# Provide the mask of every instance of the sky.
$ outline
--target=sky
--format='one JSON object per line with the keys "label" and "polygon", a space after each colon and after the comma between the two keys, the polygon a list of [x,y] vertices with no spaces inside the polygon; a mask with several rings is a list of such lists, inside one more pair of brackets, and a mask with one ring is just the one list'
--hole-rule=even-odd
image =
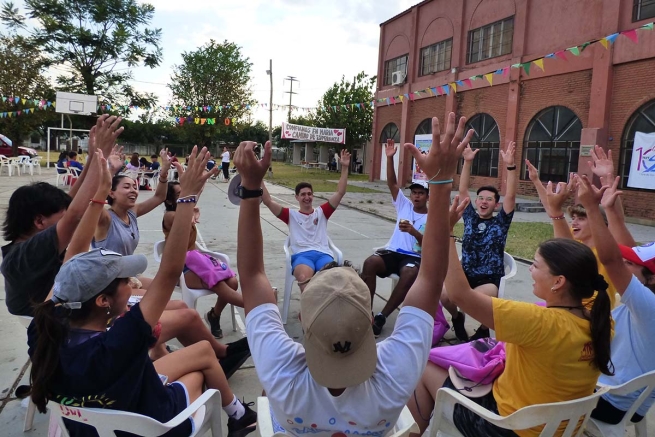
{"label": "sky", "polygon": [[[269,59],[273,60],[273,104],[286,105],[289,101],[289,82],[283,79],[288,76],[294,76],[299,80],[293,84],[293,106],[315,107],[322,94],[343,76],[351,80],[361,70],[372,76],[377,73],[380,23],[411,7],[419,0],[218,0],[210,1],[182,0],[136,0],[140,3],[150,3],[156,8],[151,27],[162,28],[163,61],[157,69],[137,68],[133,70],[133,84],[136,89],[155,93],[159,98],[159,104],[165,106],[171,97],[167,85],[175,65],[181,63],[181,54],[186,51],[192,51],[213,39],[218,42],[228,40],[242,46],[242,54],[252,61],[251,86],[254,97],[258,102],[269,103],[270,79],[266,72],[269,68]],[[268,123],[268,109],[261,108],[253,112],[254,119]],[[273,110],[273,126],[286,120],[286,110]]]}

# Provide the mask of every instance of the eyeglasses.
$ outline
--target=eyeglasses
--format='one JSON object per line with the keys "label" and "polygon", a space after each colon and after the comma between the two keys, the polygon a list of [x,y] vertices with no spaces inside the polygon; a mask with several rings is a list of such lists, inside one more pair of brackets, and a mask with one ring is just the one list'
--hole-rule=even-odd
{"label": "eyeglasses", "polygon": [[491,202],[495,201],[495,198],[493,197],[491,197],[477,196],[477,200],[480,201],[484,201]]}

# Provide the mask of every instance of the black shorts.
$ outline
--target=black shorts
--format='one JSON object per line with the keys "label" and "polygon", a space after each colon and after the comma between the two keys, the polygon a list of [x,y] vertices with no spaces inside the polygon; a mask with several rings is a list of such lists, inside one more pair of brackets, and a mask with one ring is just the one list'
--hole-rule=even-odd
{"label": "black shorts", "polygon": [[[597,420],[613,425],[619,424],[627,412],[617,408],[601,396],[596,407],[591,413],[591,417]],[[636,412],[630,420],[634,423],[638,423],[644,418]]]}
{"label": "black shorts", "polygon": [[474,289],[479,286],[487,284],[494,284],[498,289],[500,284],[501,276],[490,275],[470,276],[467,275],[467,279],[471,288]]}
{"label": "black shorts", "polygon": [[386,275],[381,277],[387,277],[392,274],[400,275],[400,271],[404,266],[419,268],[421,260],[421,258],[412,256],[405,254],[388,250],[378,250],[375,254],[381,257],[385,265]]}
{"label": "black shorts", "polygon": [[[454,406],[453,418],[453,422],[458,430],[466,437],[518,437],[514,431],[501,428],[488,422],[462,405],[458,404]],[[493,413],[498,414],[497,404],[493,395],[493,390],[484,396],[479,398],[470,398],[472,401]],[[454,386],[448,377],[444,383],[443,387],[452,389],[458,391]]]}

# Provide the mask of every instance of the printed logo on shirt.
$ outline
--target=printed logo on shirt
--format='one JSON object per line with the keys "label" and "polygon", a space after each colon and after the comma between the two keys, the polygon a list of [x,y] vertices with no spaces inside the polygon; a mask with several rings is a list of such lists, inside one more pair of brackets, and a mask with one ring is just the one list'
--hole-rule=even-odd
{"label": "printed logo on shirt", "polygon": [[579,361],[589,361],[593,360],[594,356],[594,354],[593,347],[591,342],[587,342],[582,349]]}
{"label": "printed logo on shirt", "polygon": [[347,341],[345,341],[343,347],[341,343],[342,342],[333,343],[334,351],[335,352],[347,353],[350,350],[351,346],[351,342]]}
{"label": "printed logo on shirt", "polygon": [[115,400],[108,399],[105,394],[98,395],[82,396],[81,398],[73,397],[69,397],[61,395],[55,395],[54,401],[62,405],[67,406],[85,408],[107,408],[114,404]]}

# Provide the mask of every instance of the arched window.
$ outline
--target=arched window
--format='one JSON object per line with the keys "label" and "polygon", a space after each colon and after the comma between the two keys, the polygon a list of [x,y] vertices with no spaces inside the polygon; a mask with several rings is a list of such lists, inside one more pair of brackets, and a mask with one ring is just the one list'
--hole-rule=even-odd
{"label": "arched window", "polygon": [[[532,119],[527,128],[524,143],[523,160],[528,159],[538,170],[541,181],[566,182],[570,172],[577,172],[578,166],[580,143],[582,124],[579,118],[568,108],[561,106],[552,106],[541,111]],[[528,175],[524,165],[522,169],[521,179],[528,180]]]}
{"label": "arched window", "polygon": [[620,149],[620,157],[619,170],[621,178],[621,186],[623,189],[640,190],[644,189],[632,188],[627,185],[631,165],[635,134],[636,132],[651,133],[655,132],[655,99],[644,105],[636,111],[632,115],[625,127]]}
{"label": "arched window", "polygon": [[[481,176],[498,177],[498,171],[500,135],[497,123],[491,115],[484,113],[473,116],[467,123],[466,130],[474,129],[474,134],[470,144],[471,148],[480,150],[477,154],[472,164],[471,171],[471,175],[476,176]],[[461,174],[461,168],[464,160],[460,160],[459,170]]]}
{"label": "arched window", "polygon": [[418,126],[415,132],[415,135],[433,134],[432,133],[432,126],[431,128],[432,119],[430,118],[426,118],[428,119],[423,120]]}
{"label": "arched window", "polygon": [[389,139],[393,139],[396,143],[400,143],[400,133],[398,127],[393,123],[389,123],[383,128],[380,139],[380,143],[385,143]]}

